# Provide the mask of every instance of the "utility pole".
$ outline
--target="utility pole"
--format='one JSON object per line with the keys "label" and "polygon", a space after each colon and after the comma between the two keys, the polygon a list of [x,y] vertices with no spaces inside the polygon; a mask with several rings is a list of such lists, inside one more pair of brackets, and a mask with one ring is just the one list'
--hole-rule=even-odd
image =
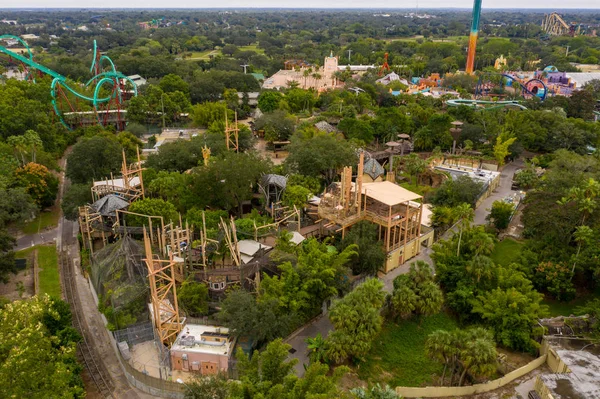
{"label": "utility pole", "polygon": [[244,64],[239,66],[243,67],[244,71],[244,74],[248,73],[247,72],[247,67],[250,65]]}
{"label": "utility pole", "polygon": [[348,61],[350,65],[351,60],[351,56],[352,50],[351,49],[347,50],[348,52]]}

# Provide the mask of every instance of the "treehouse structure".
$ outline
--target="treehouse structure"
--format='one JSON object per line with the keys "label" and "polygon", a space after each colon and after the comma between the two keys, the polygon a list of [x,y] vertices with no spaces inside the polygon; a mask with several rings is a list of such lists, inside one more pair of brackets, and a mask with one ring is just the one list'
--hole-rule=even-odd
{"label": "treehouse structure", "polygon": [[330,228],[336,226],[344,238],[346,230],[362,220],[367,220],[379,226],[379,238],[388,256],[383,270],[386,274],[420,253],[422,245],[428,246],[433,243],[433,229],[422,225],[423,209],[423,198],[419,195],[403,188],[393,182],[394,178],[393,174],[388,174],[387,180],[363,183],[363,154],[361,154],[356,177],[353,183],[352,178],[352,167],[347,167],[343,169],[340,182],[331,184],[324,194],[318,208],[318,214],[320,218],[327,221],[325,227]]}
{"label": "treehouse structure", "polygon": [[106,195],[113,194],[121,197],[130,203],[139,198],[144,198],[144,190],[142,174],[143,170],[138,147],[137,152],[137,162],[128,165],[124,150],[123,153],[123,158],[121,170],[122,174],[120,178],[114,178],[111,174],[111,178],[100,181],[94,181],[92,188],[92,199],[96,201]]}

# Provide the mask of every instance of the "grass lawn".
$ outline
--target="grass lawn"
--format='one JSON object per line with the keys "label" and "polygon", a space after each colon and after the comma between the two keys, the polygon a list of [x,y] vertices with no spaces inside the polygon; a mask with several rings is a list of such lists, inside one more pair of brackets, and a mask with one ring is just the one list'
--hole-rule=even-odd
{"label": "grass lawn", "polygon": [[58,258],[55,245],[42,245],[34,247],[38,249],[38,253],[39,281],[40,295],[45,293],[52,296],[60,297],[61,291],[58,267]]}
{"label": "grass lawn", "polygon": [[247,46],[240,46],[239,49],[241,51],[253,51],[259,54],[264,54],[264,49],[260,48],[259,48],[257,43]]}
{"label": "grass lawn", "polygon": [[424,344],[427,337],[431,332],[440,329],[452,330],[457,328],[455,321],[445,313],[435,315],[424,318],[420,328],[418,318],[406,321],[402,321],[398,324],[386,323],[378,337],[374,340],[372,348],[366,360],[357,371],[360,378],[371,383],[386,383],[393,387],[398,386],[419,386],[431,384],[433,379],[443,371],[443,365],[427,358],[424,352]]}
{"label": "grass lawn", "polygon": [[518,261],[521,249],[524,244],[509,238],[507,238],[498,243],[495,247],[491,257],[494,262],[503,266],[507,266],[511,263]]}
{"label": "grass lawn", "polygon": [[587,292],[579,296],[573,300],[569,302],[563,302],[557,301],[553,299],[547,298],[542,301],[542,303],[548,305],[549,310],[549,314],[551,317],[558,316],[568,316],[575,313],[575,308],[585,305],[587,302],[596,298],[600,298],[600,287],[594,292]]}
{"label": "grass lawn", "polygon": [[51,209],[53,210],[40,212],[40,214],[33,220],[23,225],[21,229],[24,234],[34,234],[47,228],[57,226],[59,218],[59,211],[56,209]]}

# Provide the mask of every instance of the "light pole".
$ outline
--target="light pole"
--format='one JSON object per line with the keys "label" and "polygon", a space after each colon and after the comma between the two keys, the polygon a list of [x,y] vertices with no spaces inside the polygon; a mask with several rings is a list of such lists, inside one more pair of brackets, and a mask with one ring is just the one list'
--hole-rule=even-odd
{"label": "light pole", "polygon": [[351,53],[354,51],[350,49],[346,51],[348,51],[348,61],[350,65],[351,59]]}
{"label": "light pole", "polygon": [[458,121],[454,121],[451,123],[453,126],[450,130],[450,134],[451,134],[453,138],[453,142],[452,153],[454,156],[456,148],[456,143],[462,131],[462,128],[463,122]]}
{"label": "light pole", "polygon": [[243,67],[244,71],[244,74],[248,73],[247,72],[247,67],[250,65],[246,64],[243,64],[239,66]]}

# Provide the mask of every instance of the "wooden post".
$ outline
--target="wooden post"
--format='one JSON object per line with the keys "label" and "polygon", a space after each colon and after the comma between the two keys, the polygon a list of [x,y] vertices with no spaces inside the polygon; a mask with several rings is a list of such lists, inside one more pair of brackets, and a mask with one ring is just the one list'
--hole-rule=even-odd
{"label": "wooden post", "polygon": [[136,146],[137,154],[138,169],[139,168],[140,168],[139,173],[139,178],[141,190],[141,195],[144,200],[145,197],[145,191],[143,181],[143,169],[141,169],[141,160],[139,150],[139,146]]}
{"label": "wooden post", "polygon": [[[422,201],[419,209],[418,221],[417,234],[417,240],[421,240],[420,239],[420,234],[422,222],[421,220],[422,218],[423,202],[423,198],[421,201]],[[418,241],[417,250],[417,254],[419,254],[420,253],[421,245],[419,241]]]}
{"label": "wooden post", "polygon": [[387,227],[386,246],[386,252],[389,252],[390,244],[390,240],[391,224],[391,220],[392,206],[389,206],[388,223],[387,222],[388,229]]}
{"label": "wooden post", "polygon": [[[405,224],[405,228],[404,247],[407,247],[406,246],[408,239],[408,222],[409,210],[410,206],[409,201],[406,201],[405,206],[406,204],[406,214],[404,224]],[[404,253],[406,252],[406,248],[405,248],[404,249]]]}
{"label": "wooden post", "polygon": [[363,177],[364,169],[364,152],[361,151],[359,157],[359,162],[357,170],[356,187],[355,185],[356,194],[356,198],[355,202],[358,215],[360,216],[361,212],[362,188]]}

